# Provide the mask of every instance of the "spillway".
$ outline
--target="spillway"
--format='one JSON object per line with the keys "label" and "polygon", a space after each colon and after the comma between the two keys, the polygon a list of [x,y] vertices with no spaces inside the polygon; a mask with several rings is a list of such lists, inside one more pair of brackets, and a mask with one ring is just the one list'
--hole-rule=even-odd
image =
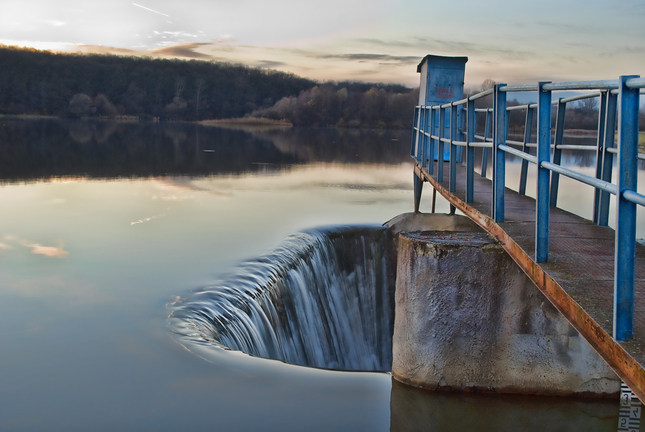
{"label": "spillway", "polygon": [[170,324],[173,331],[181,336],[185,344],[208,344],[214,349],[238,350],[254,356],[278,360],[297,365],[338,370],[391,371],[395,272],[395,253],[388,232],[381,226],[354,226],[321,228],[290,235],[279,248],[267,255],[244,263],[229,276],[216,284],[199,289],[172,305]]}

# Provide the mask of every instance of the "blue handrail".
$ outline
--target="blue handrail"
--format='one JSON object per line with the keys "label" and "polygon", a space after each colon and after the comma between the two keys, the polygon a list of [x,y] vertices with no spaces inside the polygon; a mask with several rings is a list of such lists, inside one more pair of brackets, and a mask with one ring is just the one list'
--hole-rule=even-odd
{"label": "blue handrail", "polygon": [[[616,196],[616,229],[614,283],[614,338],[619,341],[630,339],[633,333],[636,221],[636,205],[645,206],[645,196],[637,192],[638,159],[645,159],[645,155],[638,154],[638,124],[640,91],[645,88],[645,79],[637,76],[622,76],[617,80],[588,81],[560,83],[542,82],[537,84],[517,85],[496,84],[493,88],[454,102],[438,105],[416,107],[413,131],[412,154],[419,165],[433,175],[435,147],[442,156],[444,144],[449,146],[449,192],[456,191],[456,163],[461,162],[461,151],[465,146],[466,160],[466,203],[473,202],[474,148],[482,147],[485,153],[482,158],[481,175],[486,177],[488,149],[492,148],[493,176],[492,218],[497,222],[504,222],[505,156],[509,153],[523,159],[518,192],[524,196],[526,188],[528,162],[537,166],[535,262],[547,262],[549,258],[549,223],[550,207],[557,204],[559,176],[563,175],[595,188],[593,222],[604,227],[608,224],[610,194]],[[562,144],[566,108],[568,103],[589,98],[600,98],[597,146],[575,146]],[[566,149],[587,150],[596,151],[596,175],[591,176],[561,166],[561,152]],[[507,139],[509,111],[526,110],[524,138],[521,142]],[[505,100],[508,92],[537,92],[538,102],[509,107]],[[553,91],[589,90],[593,92],[552,100]],[[492,107],[475,109],[475,100],[493,94]],[[475,134],[478,114],[485,114],[484,135]],[[537,142],[530,142],[534,112],[537,113]],[[618,157],[617,183],[611,183],[614,154]],[[437,163],[437,181],[444,183],[444,163]],[[556,106],[555,132],[551,140],[552,106]],[[449,124],[450,137],[445,136],[445,124]],[[534,156],[528,152],[535,146],[538,153]],[[614,142],[616,128],[618,132],[617,149]],[[520,150],[510,145],[521,146]]]}

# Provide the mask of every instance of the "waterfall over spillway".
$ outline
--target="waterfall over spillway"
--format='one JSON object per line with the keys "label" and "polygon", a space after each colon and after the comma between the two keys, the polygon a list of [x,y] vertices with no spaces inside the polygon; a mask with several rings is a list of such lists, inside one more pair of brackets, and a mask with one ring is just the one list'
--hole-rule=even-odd
{"label": "waterfall over spillway", "polygon": [[381,227],[334,227],[309,231],[292,235],[274,252],[240,266],[229,279],[191,293],[188,297],[174,304],[170,320],[171,329],[182,336],[186,343],[207,344],[245,352],[254,356],[274,359],[305,366],[346,370],[390,371],[392,359],[393,299],[395,275],[395,261],[386,230]]}

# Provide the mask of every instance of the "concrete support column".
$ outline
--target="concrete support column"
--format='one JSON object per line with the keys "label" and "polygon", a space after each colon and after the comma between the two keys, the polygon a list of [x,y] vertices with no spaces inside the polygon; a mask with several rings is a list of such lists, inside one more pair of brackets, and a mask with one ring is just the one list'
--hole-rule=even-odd
{"label": "concrete support column", "polygon": [[600,397],[617,396],[620,382],[614,373],[581,336],[575,331],[517,266],[496,241],[481,232],[444,232],[400,233],[398,239],[398,252],[392,373],[395,379],[414,386],[435,390],[507,393],[518,394],[569,395]]}

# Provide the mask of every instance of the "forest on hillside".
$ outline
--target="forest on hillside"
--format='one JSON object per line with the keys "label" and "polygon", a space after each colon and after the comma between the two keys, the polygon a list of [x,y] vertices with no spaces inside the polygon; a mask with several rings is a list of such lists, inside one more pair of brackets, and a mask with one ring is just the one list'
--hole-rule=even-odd
{"label": "forest on hillside", "polygon": [[[399,85],[357,82],[320,83],[288,73],[220,62],[131,57],[97,54],[66,54],[0,45],[0,114],[30,114],[66,117],[81,117],[126,115],[165,120],[189,120],[237,118],[266,112],[275,117],[285,99],[295,101],[300,113],[288,119],[295,124],[328,126],[345,125],[379,127],[402,127],[410,125],[416,97],[410,88]],[[336,95],[335,113],[324,107],[324,113],[316,112],[329,95]],[[358,109],[362,103],[369,106]]]}

